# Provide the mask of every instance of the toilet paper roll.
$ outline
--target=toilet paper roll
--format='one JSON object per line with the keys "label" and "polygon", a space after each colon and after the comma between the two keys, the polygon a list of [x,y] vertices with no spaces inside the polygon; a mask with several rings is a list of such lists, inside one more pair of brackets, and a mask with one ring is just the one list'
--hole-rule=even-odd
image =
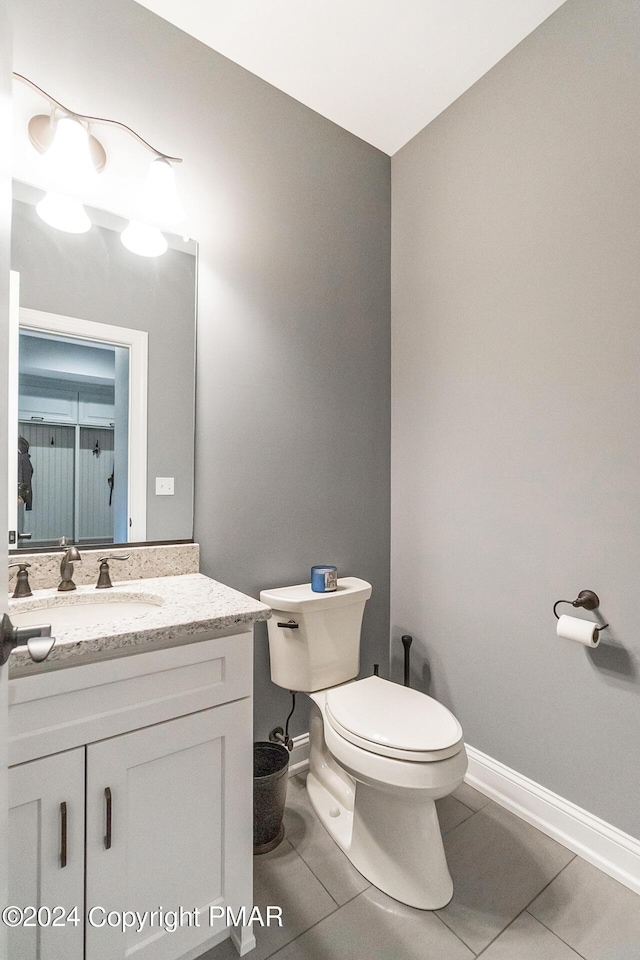
{"label": "toilet paper roll", "polygon": [[557,627],[557,636],[578,642],[589,647],[597,647],[600,641],[600,634],[598,624],[582,619],[566,615],[562,615],[558,620]]}

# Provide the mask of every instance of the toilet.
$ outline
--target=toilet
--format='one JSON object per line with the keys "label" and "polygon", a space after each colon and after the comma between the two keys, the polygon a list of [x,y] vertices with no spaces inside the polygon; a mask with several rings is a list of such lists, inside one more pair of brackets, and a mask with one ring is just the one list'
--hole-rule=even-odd
{"label": "toilet", "polygon": [[307,790],[316,815],[355,867],[376,887],[402,903],[430,911],[447,905],[454,889],[444,853],[435,800],[450,794],[462,783],[468,765],[460,723],[447,708],[425,694],[372,675],[358,681],[361,620],[373,588],[365,580],[349,577],[338,579],[337,591],[317,594],[306,584],[262,591],[259,598],[274,610],[268,626],[272,682],[289,690],[305,692],[311,697],[310,750]]}

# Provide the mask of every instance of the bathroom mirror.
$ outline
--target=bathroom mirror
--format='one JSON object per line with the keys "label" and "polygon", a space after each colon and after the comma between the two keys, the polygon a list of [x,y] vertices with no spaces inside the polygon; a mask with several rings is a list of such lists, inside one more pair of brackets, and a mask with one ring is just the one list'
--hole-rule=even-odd
{"label": "bathroom mirror", "polygon": [[92,226],[83,234],[63,233],[40,220],[35,208],[43,192],[14,181],[11,260],[12,282],[9,436],[9,547],[14,550],[57,547],[60,538],[86,545],[190,540],[193,532],[194,423],[197,248],[195,241],[165,234],[169,248],[159,257],[140,256],[125,248],[119,237],[128,222],[114,215],[87,207]]}

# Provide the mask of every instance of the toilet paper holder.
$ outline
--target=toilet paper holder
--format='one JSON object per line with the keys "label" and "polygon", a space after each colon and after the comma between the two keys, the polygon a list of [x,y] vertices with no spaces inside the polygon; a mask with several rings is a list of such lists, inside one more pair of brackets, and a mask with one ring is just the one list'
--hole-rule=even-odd
{"label": "toilet paper holder", "polygon": [[[594,610],[598,608],[600,603],[598,595],[594,591],[588,590],[581,591],[576,599],[571,601],[562,599],[557,601],[554,605],[553,610],[556,619],[560,618],[557,612],[557,606],[562,603],[568,603],[577,608],[583,608],[587,610]],[[609,624],[598,625],[598,630],[603,630],[607,628]]]}

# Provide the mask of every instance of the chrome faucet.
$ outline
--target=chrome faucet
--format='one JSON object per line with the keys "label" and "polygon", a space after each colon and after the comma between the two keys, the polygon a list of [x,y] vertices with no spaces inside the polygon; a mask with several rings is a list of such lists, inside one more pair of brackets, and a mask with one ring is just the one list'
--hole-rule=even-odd
{"label": "chrome faucet", "polygon": [[76,546],[74,545],[67,545],[67,540],[65,536],[60,539],[60,546],[66,548],[60,564],[60,572],[61,580],[58,587],[58,592],[64,592],[76,590],[76,586],[73,580],[74,566],[74,562],[80,562],[82,558]]}

